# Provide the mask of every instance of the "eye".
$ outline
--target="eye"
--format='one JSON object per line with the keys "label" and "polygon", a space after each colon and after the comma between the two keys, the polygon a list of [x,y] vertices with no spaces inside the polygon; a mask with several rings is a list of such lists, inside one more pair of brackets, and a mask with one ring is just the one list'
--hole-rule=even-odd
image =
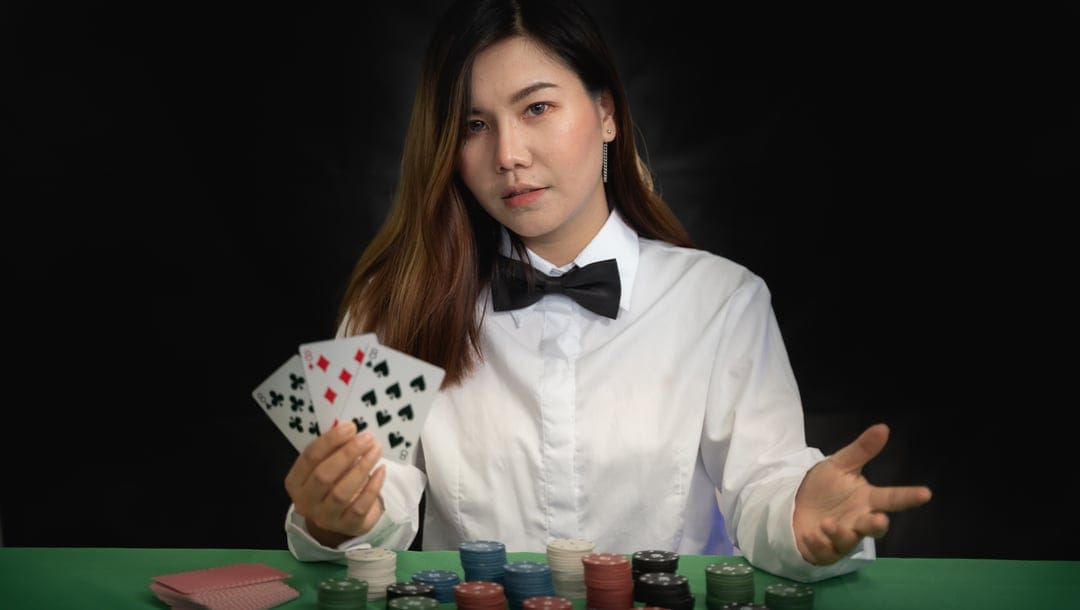
{"label": "eye", "polygon": [[478,133],[486,129],[486,124],[481,120],[475,119],[477,120],[468,120],[466,123],[466,131],[471,134],[474,133]]}
{"label": "eye", "polygon": [[549,104],[545,102],[538,102],[531,105],[527,107],[526,112],[527,115],[536,116],[540,115],[546,112],[549,107]]}

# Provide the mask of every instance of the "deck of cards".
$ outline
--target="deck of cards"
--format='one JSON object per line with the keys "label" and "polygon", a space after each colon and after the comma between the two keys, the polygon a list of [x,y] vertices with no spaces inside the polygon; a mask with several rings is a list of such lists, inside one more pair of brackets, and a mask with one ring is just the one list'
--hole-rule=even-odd
{"label": "deck of cards", "polygon": [[299,597],[299,592],[284,581],[292,575],[263,563],[241,563],[155,576],[149,587],[161,601],[176,609],[239,610],[258,610],[271,608]]}
{"label": "deck of cards", "polygon": [[302,451],[314,439],[340,422],[353,421],[359,431],[370,430],[383,445],[383,457],[403,463],[413,463],[418,440],[429,408],[442,383],[444,369],[400,351],[379,344],[375,335],[369,334],[306,343],[252,392],[253,398],[298,451]]}

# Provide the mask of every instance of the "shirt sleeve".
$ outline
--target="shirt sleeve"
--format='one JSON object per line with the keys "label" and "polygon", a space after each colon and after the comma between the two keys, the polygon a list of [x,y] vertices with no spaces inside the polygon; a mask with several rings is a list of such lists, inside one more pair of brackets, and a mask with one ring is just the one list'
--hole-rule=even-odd
{"label": "shirt sleeve", "polygon": [[706,469],[719,490],[720,508],[726,519],[732,541],[755,567],[793,580],[812,582],[857,570],[875,558],[874,539],[866,538],[848,556],[829,566],[815,566],[805,561],[797,549],[793,527],[794,497],[806,471],[824,457],[820,450],[806,446],[801,398],[772,306],[770,293],[764,281],[747,271],[746,280],[727,298],[716,321],[722,328],[707,398],[708,402],[701,446]]}
{"label": "shirt sleeve", "polygon": [[308,531],[304,517],[295,512],[295,507],[290,504],[285,521],[288,549],[298,561],[333,561],[345,564],[345,551],[356,548],[381,547],[403,550],[409,547],[419,530],[419,504],[426,482],[425,474],[417,467],[383,459],[379,462],[386,466],[387,471],[381,494],[385,512],[371,531],[364,535],[350,539],[335,547],[324,546],[314,539]]}

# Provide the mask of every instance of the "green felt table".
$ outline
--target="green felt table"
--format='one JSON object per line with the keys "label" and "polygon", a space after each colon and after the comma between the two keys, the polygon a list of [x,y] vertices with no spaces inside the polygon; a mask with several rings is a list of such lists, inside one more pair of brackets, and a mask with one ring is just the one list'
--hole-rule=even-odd
{"label": "green felt table", "polygon": [[[258,562],[277,567],[293,575],[285,581],[300,592],[299,598],[277,607],[285,609],[317,609],[317,584],[325,578],[346,575],[347,567],[341,564],[321,562],[299,562],[284,550],[118,548],[0,548],[0,608],[12,610],[86,608],[168,608],[148,589],[153,576],[244,562]],[[1080,561],[1016,561],[1010,560],[881,558],[859,572],[812,584],[816,610],[958,609],[985,610],[1080,609]],[[462,574],[458,554],[453,551],[400,551],[397,562],[398,581],[410,581],[412,572],[422,569],[450,569]],[[682,555],[677,572],[689,578],[698,609],[705,609],[705,565],[725,561],[744,561],[738,557]],[[759,570],[755,571],[756,602],[762,603],[766,584],[789,581]],[[547,561],[543,553],[508,553],[508,560]],[[367,605],[374,610],[385,609],[384,600],[372,600]],[[584,600],[574,600],[575,610],[585,609]],[[442,604],[449,610],[455,605]]]}

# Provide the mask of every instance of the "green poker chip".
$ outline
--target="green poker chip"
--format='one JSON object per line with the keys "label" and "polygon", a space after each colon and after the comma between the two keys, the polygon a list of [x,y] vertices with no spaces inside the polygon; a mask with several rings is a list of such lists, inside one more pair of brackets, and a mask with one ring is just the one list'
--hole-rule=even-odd
{"label": "green poker chip", "polygon": [[754,570],[751,565],[739,563],[725,562],[706,565],[705,569],[706,581],[706,600],[708,608],[715,610],[729,603],[746,603],[753,602],[755,597]]}
{"label": "green poker chip", "polygon": [[318,607],[322,610],[362,609],[366,607],[368,592],[368,583],[363,580],[348,576],[328,578],[320,582],[318,586]]}
{"label": "green poker chip", "polygon": [[768,585],[765,589],[764,603],[771,610],[808,610],[813,608],[814,592],[810,586],[802,584],[784,584],[779,583]]}

